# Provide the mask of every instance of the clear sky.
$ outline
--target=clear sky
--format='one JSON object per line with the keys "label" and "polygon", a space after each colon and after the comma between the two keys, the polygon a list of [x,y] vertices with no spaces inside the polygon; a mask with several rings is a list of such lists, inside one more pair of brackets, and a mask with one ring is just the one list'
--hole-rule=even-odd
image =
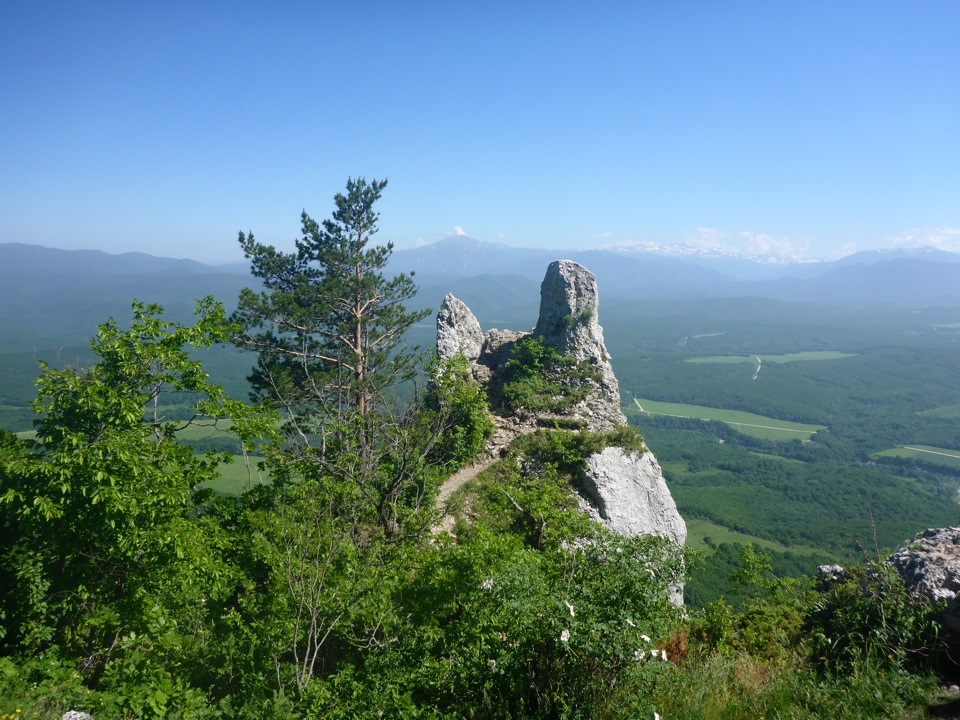
{"label": "clear sky", "polygon": [[695,243],[819,256],[901,244],[960,248],[960,4],[955,0],[619,2],[259,2],[1,0],[0,5],[0,241],[223,261],[240,259],[236,232],[252,230],[259,240],[289,247],[298,235],[301,209],[322,220],[349,176],[390,179],[381,204],[381,238],[407,248],[462,231],[474,238],[520,246],[583,248],[626,243]]}

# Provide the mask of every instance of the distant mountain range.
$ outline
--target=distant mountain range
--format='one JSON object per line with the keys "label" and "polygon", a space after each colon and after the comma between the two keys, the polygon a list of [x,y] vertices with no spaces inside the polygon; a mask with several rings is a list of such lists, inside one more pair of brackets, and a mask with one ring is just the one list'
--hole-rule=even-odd
{"label": "distant mountain range", "polygon": [[[424,247],[394,251],[389,269],[394,272],[414,272],[420,291],[417,304],[436,309],[447,292],[453,292],[472,308],[485,326],[527,328],[535,319],[540,281],[549,262],[565,257],[581,263],[597,275],[602,300],[661,300],[725,298],[759,298],[823,306],[916,308],[938,306],[960,306],[960,255],[933,249],[865,251],[833,262],[771,264],[720,254],[677,257],[669,254],[622,249],[563,251],[513,247],[458,235]],[[244,263],[219,266],[134,253],[113,255],[97,251],[68,251],[14,243],[0,244],[0,336],[6,345],[44,346],[83,342],[106,317],[126,318],[133,298],[166,306],[169,318],[189,319],[195,298],[212,295],[232,307],[241,288],[254,283]]]}
{"label": "distant mountain range", "polygon": [[460,280],[481,275],[526,278],[538,284],[549,261],[561,258],[577,260],[596,274],[602,298],[651,299],[731,297],[757,297],[822,305],[919,307],[960,305],[960,255],[932,248],[864,251],[836,261],[793,263],[762,263],[734,255],[713,253],[677,257],[668,253],[629,251],[620,248],[586,251],[557,251],[513,247],[456,236],[425,247],[394,252],[392,267],[399,271],[415,271],[422,288],[445,284],[450,288]]}

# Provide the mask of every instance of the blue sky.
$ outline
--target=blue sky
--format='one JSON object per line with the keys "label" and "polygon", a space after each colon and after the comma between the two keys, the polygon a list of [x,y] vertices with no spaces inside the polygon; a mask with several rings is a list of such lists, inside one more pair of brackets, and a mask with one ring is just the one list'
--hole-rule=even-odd
{"label": "blue sky", "polygon": [[289,247],[298,235],[301,209],[322,220],[348,176],[390,179],[381,204],[381,239],[407,248],[462,231],[474,238],[520,246],[583,248],[628,243],[685,243],[812,257],[886,246],[931,244],[960,251],[960,3],[954,2],[606,2],[316,2],[66,2],[2,0],[0,9],[0,241],[217,260],[240,259],[236,232],[252,230],[259,240]]}

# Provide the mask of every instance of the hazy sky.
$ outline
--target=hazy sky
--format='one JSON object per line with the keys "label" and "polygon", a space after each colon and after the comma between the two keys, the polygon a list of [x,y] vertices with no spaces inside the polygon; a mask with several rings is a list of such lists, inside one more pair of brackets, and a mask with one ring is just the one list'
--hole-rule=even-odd
{"label": "hazy sky", "polygon": [[960,250],[960,7],[956,0],[780,2],[420,2],[129,2],[2,0],[0,4],[0,242],[25,242],[57,247],[146,252],[211,261],[240,259],[236,232],[252,230],[259,240],[289,247],[298,235],[301,209],[322,220],[349,176],[390,179],[381,204],[381,238],[404,248],[461,232],[478,239],[523,246],[581,248],[626,243],[700,243],[819,256],[904,243]]}

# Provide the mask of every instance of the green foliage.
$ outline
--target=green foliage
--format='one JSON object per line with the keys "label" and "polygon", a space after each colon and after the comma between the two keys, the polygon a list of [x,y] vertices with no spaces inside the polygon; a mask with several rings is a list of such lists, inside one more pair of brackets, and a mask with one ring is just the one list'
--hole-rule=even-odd
{"label": "green foliage", "polygon": [[276,403],[294,417],[302,413],[301,424],[310,429],[309,415],[326,406],[336,416],[341,409],[352,408],[367,416],[379,392],[410,374],[411,355],[399,345],[404,331],[427,315],[430,311],[409,312],[403,305],[417,293],[412,278],[402,273],[389,278],[384,273],[393,245],[370,245],[380,215],[373,209],[387,183],[378,180],[368,181],[348,179],[346,193],[335,195],[333,217],[319,224],[304,212],[301,217],[303,234],[292,254],[255,241],[253,235],[240,233],[239,241],[255,277],[260,278],[266,291],[242,290],[234,320],[240,328],[235,342],[258,352],[258,364],[250,378],[258,395]]}
{"label": "green foliage", "polygon": [[551,464],[574,479],[584,470],[586,461],[590,456],[601,452],[608,447],[619,447],[627,451],[642,454],[648,450],[642,436],[637,429],[629,426],[620,426],[607,433],[583,430],[576,432],[559,429],[551,430],[539,429],[533,433],[519,437],[512,447],[517,453],[543,465]]}
{"label": "green foliage", "polygon": [[[601,534],[578,545],[538,551],[513,537],[478,526],[452,543],[423,548],[411,580],[400,587],[396,602],[404,612],[393,642],[369,660],[363,671],[375,693],[362,697],[363,707],[388,716],[444,716],[537,718],[598,716],[611,704],[610,688],[627,682],[634,691],[650,687],[671,665],[659,657],[659,649],[678,623],[679,615],[666,599],[666,584],[675,578],[675,555],[662,541],[618,539]],[[352,703],[330,717],[348,717],[362,708]]]}
{"label": "green foliage", "polygon": [[558,472],[557,464],[532,462],[529,456],[513,455],[484,473],[477,495],[471,502],[471,510],[475,517],[496,531],[513,533],[523,538],[531,546],[538,549],[552,547],[590,533],[591,523],[582,513],[578,512],[569,477]]}
{"label": "green foliage", "polygon": [[843,669],[865,660],[900,671],[934,668],[943,646],[937,615],[945,608],[925,599],[910,595],[896,571],[884,562],[848,570],[848,576],[814,603],[807,618],[814,656],[831,669]]}
{"label": "green foliage", "polygon": [[[175,703],[203,704],[185,677],[170,674],[203,636],[209,602],[224,594],[232,574],[223,557],[228,539],[194,504],[194,487],[214,476],[219,456],[195,457],[176,437],[187,424],[164,419],[162,397],[167,392],[196,394],[195,414],[211,421],[230,415],[245,439],[270,427],[268,420],[258,420],[246,406],[228,399],[219,387],[209,384],[199,363],[189,358],[187,346],[204,347],[225,339],[223,308],[209,299],[198,303],[198,321],[191,327],[160,320],[161,308],[135,303],[130,330],[121,330],[113,319],[102,325],[91,347],[99,362],[86,369],[45,370],[38,383],[36,438],[0,466],[0,505],[5,533],[4,574],[10,582],[4,603],[10,632],[4,640],[7,648],[30,654],[59,652],[76,665],[84,680],[121,693],[114,699],[141,717],[166,717]],[[123,695],[122,687],[129,687],[143,696]]]}
{"label": "green foliage", "polygon": [[454,357],[438,363],[431,369],[432,382],[425,403],[427,408],[437,411],[444,417],[443,429],[434,449],[434,459],[443,466],[457,468],[471,461],[481,451],[485,439],[493,433],[494,427],[488,411],[486,394],[476,381],[471,378],[466,358],[460,353]]}
{"label": "green foliage", "polygon": [[[419,511],[428,507],[436,478],[430,463],[439,432],[435,422],[398,401],[397,384],[414,376],[414,354],[400,343],[405,331],[430,311],[407,311],[404,304],[415,296],[416,287],[409,275],[385,275],[393,244],[371,245],[379,217],[374,208],[387,182],[349,179],[345,194],[335,195],[333,216],[319,224],[305,213],[301,216],[303,233],[293,253],[285,253],[241,233],[239,242],[266,290],[258,294],[248,288],[241,293],[238,310],[233,318],[236,328],[235,343],[258,352],[258,364],[250,378],[257,394],[281,410],[284,421],[284,442],[264,452],[278,458],[286,454],[293,463],[313,463],[312,476],[326,475],[358,486],[359,499],[389,536],[422,532],[428,523]],[[463,454],[463,448],[447,448]],[[443,415],[432,418],[442,423]]]}
{"label": "green foliage", "polygon": [[559,412],[587,397],[592,383],[599,378],[599,370],[590,363],[579,362],[569,357],[561,357],[555,347],[546,344],[539,338],[531,336],[518,341],[512,350],[503,372],[503,381],[501,389],[501,400],[506,407],[516,413]]}

